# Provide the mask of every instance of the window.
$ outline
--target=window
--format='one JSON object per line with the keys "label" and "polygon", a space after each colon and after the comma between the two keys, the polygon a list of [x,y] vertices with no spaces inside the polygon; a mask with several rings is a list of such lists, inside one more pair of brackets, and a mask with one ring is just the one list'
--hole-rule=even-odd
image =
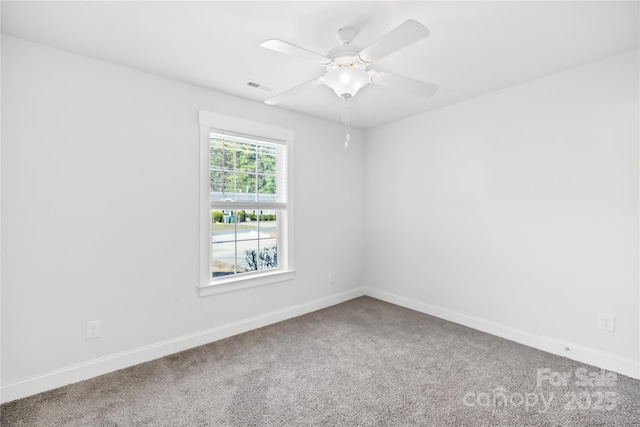
{"label": "window", "polygon": [[278,268],[278,252],[281,253],[279,241],[279,213],[286,210],[286,148],[284,144],[274,143],[210,131],[210,190],[212,254],[212,278]]}
{"label": "window", "polygon": [[200,111],[201,137],[201,296],[231,291],[293,278],[292,246],[291,241],[292,207],[289,198],[289,161],[293,140],[293,132],[286,129],[208,112]]}

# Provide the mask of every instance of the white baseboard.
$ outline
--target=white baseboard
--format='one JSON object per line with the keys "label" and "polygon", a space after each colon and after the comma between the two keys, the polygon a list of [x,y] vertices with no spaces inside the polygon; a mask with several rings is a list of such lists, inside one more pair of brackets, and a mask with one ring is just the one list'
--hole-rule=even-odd
{"label": "white baseboard", "polygon": [[142,363],[259,328],[335,305],[364,295],[363,288],[357,288],[348,291],[253,317],[191,334],[118,353],[9,383],[0,387],[0,404],[77,382]]}
{"label": "white baseboard", "polygon": [[428,304],[412,299],[399,296],[372,288],[365,287],[363,290],[365,295],[400,306],[456,323],[553,354],[561,356],[630,377],[640,379],[640,361],[615,355],[590,348],[531,333],[490,321]]}

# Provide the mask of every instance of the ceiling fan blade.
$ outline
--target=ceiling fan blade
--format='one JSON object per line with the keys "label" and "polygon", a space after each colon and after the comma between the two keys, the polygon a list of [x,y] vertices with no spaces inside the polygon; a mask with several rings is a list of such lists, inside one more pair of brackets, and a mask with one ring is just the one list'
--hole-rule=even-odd
{"label": "ceiling fan blade", "polygon": [[279,52],[296,56],[301,57],[320,64],[326,65],[332,62],[329,58],[314,52],[278,39],[271,39],[262,43],[260,46]]}
{"label": "ceiling fan blade", "polygon": [[358,59],[365,64],[370,64],[419,40],[429,35],[430,31],[425,26],[414,20],[410,19],[380,38],[370,46],[362,50],[358,55]]}
{"label": "ceiling fan blade", "polygon": [[311,89],[315,87],[323,84],[322,79],[316,79],[309,81],[302,84],[279,94],[274,97],[268,99],[263,102],[269,105],[275,105],[301,92]]}
{"label": "ceiling fan blade", "polygon": [[371,74],[371,80],[373,84],[405,92],[411,94],[423,97],[431,97],[437,90],[439,86],[429,83],[416,80],[410,78],[387,73],[382,72],[372,71]]}

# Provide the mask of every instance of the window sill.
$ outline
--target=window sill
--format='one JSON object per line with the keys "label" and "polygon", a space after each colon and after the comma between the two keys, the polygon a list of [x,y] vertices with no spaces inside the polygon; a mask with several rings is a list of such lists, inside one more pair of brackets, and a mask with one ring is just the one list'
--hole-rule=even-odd
{"label": "window sill", "polygon": [[262,274],[249,277],[235,277],[230,279],[218,280],[209,284],[200,286],[199,289],[199,293],[200,297],[208,296],[241,290],[254,287],[291,280],[295,277],[295,270],[288,270]]}

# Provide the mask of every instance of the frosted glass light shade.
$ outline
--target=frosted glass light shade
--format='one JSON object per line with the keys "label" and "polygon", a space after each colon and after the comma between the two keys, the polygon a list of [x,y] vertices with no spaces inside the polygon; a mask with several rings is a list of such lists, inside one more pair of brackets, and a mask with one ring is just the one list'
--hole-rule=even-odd
{"label": "frosted glass light shade", "polygon": [[339,97],[348,96],[353,97],[359,90],[370,82],[369,74],[361,68],[351,67],[341,67],[330,71],[325,75],[324,80],[325,85],[331,88]]}

